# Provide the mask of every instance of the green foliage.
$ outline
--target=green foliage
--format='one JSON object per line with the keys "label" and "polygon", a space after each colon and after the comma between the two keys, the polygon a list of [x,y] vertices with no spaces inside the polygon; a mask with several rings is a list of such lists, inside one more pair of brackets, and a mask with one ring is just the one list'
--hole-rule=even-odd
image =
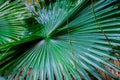
{"label": "green foliage", "polygon": [[[30,13],[26,11],[26,9],[23,5],[18,2],[13,2],[2,7],[0,7],[0,53],[1,51],[0,58],[0,73],[3,74],[10,80],[14,79],[17,80],[18,76],[22,80],[26,77],[26,80],[47,80],[45,79],[52,80],[73,80],[71,79],[79,80],[83,79],[87,80],[91,80],[89,74],[93,75],[95,77],[99,80],[103,80],[103,78],[96,69],[98,69],[102,71],[114,79],[118,78],[108,70],[104,65],[108,66],[120,72],[120,68],[117,67],[107,59],[116,59],[114,60],[120,59],[120,57],[113,55],[116,53],[120,53],[119,47],[120,45],[120,12],[119,5],[120,7],[120,2],[116,0],[98,0],[94,1],[84,0],[75,0],[74,2],[71,0],[57,0],[50,3],[46,5],[44,1],[39,3],[33,2],[33,5],[23,1]],[[25,18],[31,14],[32,14],[31,18]]]}
{"label": "green foliage", "polygon": [[[5,5],[1,7],[0,12],[0,44],[3,44],[14,41],[19,40],[20,37],[24,36],[24,31],[25,31],[24,27],[23,27],[25,23],[21,20],[25,17],[21,15],[24,13],[25,13],[25,9],[20,7],[23,5],[17,5],[13,3],[9,4],[11,5]],[[20,12],[17,12],[18,11]]]}

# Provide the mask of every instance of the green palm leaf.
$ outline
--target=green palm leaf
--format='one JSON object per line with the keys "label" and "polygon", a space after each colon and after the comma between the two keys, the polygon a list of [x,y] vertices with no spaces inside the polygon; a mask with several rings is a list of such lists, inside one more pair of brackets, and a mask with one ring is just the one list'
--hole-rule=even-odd
{"label": "green palm leaf", "polygon": [[16,5],[16,3],[12,3],[8,5],[5,3],[0,7],[0,45],[5,44],[9,42],[14,42],[12,41],[20,40],[20,38],[22,38],[24,36],[25,32],[25,27],[24,29],[25,23],[24,21],[21,21],[26,17],[22,15],[26,12],[26,11],[22,4]]}
{"label": "green palm leaf", "polygon": [[[0,6],[0,53],[1,53],[3,54],[0,54],[0,60],[1,60],[6,56],[10,55],[11,54],[11,50],[10,53],[6,53],[12,46],[11,45],[19,44],[21,42],[18,40],[22,40],[20,39],[25,38],[27,29],[25,28],[26,24],[24,20],[23,22],[23,19],[27,18],[27,14],[26,16],[25,14],[27,11],[23,4],[14,2],[15,3],[10,3],[10,0],[9,0],[5,2]],[[3,52],[4,52],[5,52],[4,55]],[[19,42],[16,42],[17,41]],[[8,48],[5,48],[6,47]]]}
{"label": "green palm leaf", "polygon": [[[35,35],[35,36],[39,36],[39,38],[22,42],[22,38],[20,41],[21,44],[15,46],[11,48],[8,52],[13,51],[11,56],[9,60],[3,62],[0,71],[5,73],[9,80],[20,78],[22,80],[26,77],[26,80],[47,80],[45,79],[52,80],[70,80],[74,79],[77,80],[81,80],[82,78],[86,80],[91,80],[89,76],[89,74],[91,74],[99,80],[103,80],[103,78],[99,73],[97,70],[98,69],[102,71],[113,78],[113,79],[117,79],[117,77],[110,72],[104,65],[106,65],[120,72],[120,68],[117,67],[108,60],[109,58],[114,59],[120,59],[120,57],[115,58],[117,57],[113,54],[115,53],[119,53],[120,52],[118,48],[118,46],[120,46],[119,40],[120,34],[119,36],[120,30],[120,19],[119,15],[120,11],[118,6],[120,6],[120,2],[116,0],[98,0],[94,1],[84,0],[73,1],[69,0],[62,0],[64,1],[57,0],[57,1],[53,3],[49,3],[49,5],[45,5],[42,7],[35,2],[32,4],[34,4],[34,8],[30,5],[27,3],[25,3],[27,7],[33,15],[38,23],[39,25],[32,26],[32,29],[36,28],[36,26],[38,27],[35,31],[30,28],[27,30],[32,34],[28,35],[31,37]],[[44,2],[41,3],[44,4]]]}

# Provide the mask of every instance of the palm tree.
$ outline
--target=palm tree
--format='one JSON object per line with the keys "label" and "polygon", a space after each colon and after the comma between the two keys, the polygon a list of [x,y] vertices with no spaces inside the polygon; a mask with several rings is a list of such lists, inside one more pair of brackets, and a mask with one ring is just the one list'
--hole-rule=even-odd
{"label": "palm tree", "polygon": [[35,1],[33,0],[31,5],[30,3],[24,1],[20,2],[15,1],[8,4],[4,3],[0,8],[0,74],[3,75],[6,79],[11,80],[13,79],[16,80],[19,78],[21,80],[27,79],[26,80],[56,80],[80,80],[82,79],[87,80],[91,80],[91,75],[95,77],[95,78],[99,80],[103,80],[105,78],[99,74],[99,70],[103,72],[108,75],[114,79],[119,79],[115,75],[110,72],[106,67],[107,66],[119,72],[120,72],[120,68],[119,68],[110,62],[109,59],[120,60],[120,57],[115,55],[120,53],[119,47],[120,45],[120,2],[117,0],[49,0],[51,1],[45,0],[37,0]]}

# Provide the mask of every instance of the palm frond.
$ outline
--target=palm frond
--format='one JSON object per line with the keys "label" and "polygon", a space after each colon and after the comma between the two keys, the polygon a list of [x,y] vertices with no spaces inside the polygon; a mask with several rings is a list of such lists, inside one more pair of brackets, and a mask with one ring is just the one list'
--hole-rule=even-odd
{"label": "palm frond", "polygon": [[26,12],[26,11],[22,4],[18,3],[17,4],[19,5],[16,5],[16,3],[10,3],[12,4],[7,4],[3,6],[0,7],[0,45],[3,44],[10,42],[12,42],[18,40],[24,36],[25,34],[25,30],[24,25],[25,27],[25,22],[22,20],[26,17],[22,15]]}
{"label": "palm frond", "polygon": [[0,65],[2,61],[1,60],[5,58],[11,54],[11,52],[12,52],[14,51],[6,52],[9,51],[10,48],[16,45],[23,43],[27,41],[33,40],[32,38],[31,40],[31,37],[33,38],[32,36],[30,37],[28,37],[28,35],[27,31],[28,31],[26,27],[27,25],[24,20],[24,19],[28,18],[29,14],[28,13],[27,15],[28,11],[25,7],[23,3],[19,2],[16,2],[10,3],[10,0],[7,1],[3,4],[0,6]]}
{"label": "palm frond", "polygon": [[34,4],[33,8],[27,3],[25,3],[27,7],[33,15],[38,23],[39,23],[38,29],[34,33],[31,29],[32,33],[31,35],[35,35],[40,37],[41,38],[35,41],[34,39],[32,42],[21,44],[10,50],[14,50],[14,55],[15,56],[11,55],[12,58],[9,61],[2,64],[2,68],[0,70],[1,72],[5,72],[5,75],[9,77],[7,78],[10,80],[19,78],[22,80],[24,79],[29,80],[47,80],[45,79],[52,80],[70,80],[74,79],[77,80],[81,80],[82,78],[86,80],[91,80],[89,74],[91,74],[99,80],[103,80],[103,78],[99,73],[97,70],[98,69],[102,71],[113,78],[113,79],[117,79],[117,77],[108,70],[105,66],[105,65],[110,67],[119,72],[120,72],[120,68],[117,67],[108,60],[109,59],[120,59],[120,57],[115,58],[117,57],[113,53],[118,53],[119,55],[120,50],[119,52],[118,46],[120,46],[120,33],[120,18],[119,16],[120,10],[118,7],[120,4],[117,0],[97,0],[93,2],[93,0],[90,1],[86,0],[80,0],[73,2],[70,0],[55,0],[57,1],[41,8],[38,4]]}

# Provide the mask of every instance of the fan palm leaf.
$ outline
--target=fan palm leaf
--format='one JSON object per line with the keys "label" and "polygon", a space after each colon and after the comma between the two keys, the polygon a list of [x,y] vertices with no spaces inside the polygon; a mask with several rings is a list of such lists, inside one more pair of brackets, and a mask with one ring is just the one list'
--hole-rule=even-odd
{"label": "fan palm leaf", "polygon": [[[22,20],[28,17],[28,16],[24,14],[28,12],[27,11],[24,5],[20,3],[14,2],[15,3],[10,3],[10,0],[9,0],[5,2],[0,6],[0,54],[1,52],[0,56],[0,60],[4,59],[5,57],[10,55],[13,51],[7,52],[13,45],[21,43],[20,39],[21,41],[21,38],[23,42],[27,39],[22,39],[25,38],[27,31],[26,27],[25,29],[26,24],[25,21]],[[0,63],[1,65],[2,60]],[[5,48],[6,47],[8,48]]]}
{"label": "fan palm leaf", "polygon": [[[24,27],[20,27],[23,25],[25,24],[20,20],[23,19],[22,13],[26,12],[25,11],[25,9],[20,7],[22,6],[21,5],[15,6],[15,4],[8,5],[4,5],[4,3],[2,7],[1,5],[0,14],[0,44],[4,44],[8,42],[16,40],[20,38],[20,36],[22,36],[24,31]],[[19,13],[15,11],[18,11],[19,8]]]}
{"label": "fan palm leaf", "polygon": [[[73,80],[71,79],[79,80],[83,79],[87,80],[91,80],[89,74],[91,74],[99,80],[103,80],[103,78],[99,73],[97,70],[98,69],[102,71],[113,78],[113,79],[117,79],[117,77],[108,70],[105,66],[108,66],[114,69],[119,72],[120,72],[120,68],[117,67],[108,60],[108,59],[112,59],[119,60],[120,58],[120,57],[113,55],[116,53],[120,54],[119,53],[120,39],[120,19],[119,15],[120,11],[119,6],[120,6],[120,2],[116,0],[95,0],[97,1],[90,0],[92,1],[86,0],[77,0],[73,2],[74,1],[68,0],[56,0],[55,2],[51,2],[47,5],[45,5],[45,2],[40,2],[40,4],[33,2],[33,8],[29,3],[25,2],[26,7],[29,9],[36,21],[38,25],[29,26],[28,30],[29,34],[30,37],[37,36],[37,39],[21,41],[23,40],[21,38],[20,43],[13,46],[12,47],[8,52],[10,54],[12,54],[10,59],[6,61],[5,61],[1,64],[2,66],[0,70],[2,74],[3,71],[9,80],[15,79],[15,80],[19,78],[22,80],[24,79],[29,80],[47,80],[45,79],[52,80]],[[31,27],[35,30],[30,30],[32,28],[29,28],[30,26]],[[39,6],[43,3],[42,7]],[[19,31],[19,27],[17,30]],[[14,51],[12,52],[10,53],[10,51]],[[18,24],[17,21],[16,24]],[[22,32],[19,33],[22,34]],[[26,36],[25,39],[27,38]]]}

